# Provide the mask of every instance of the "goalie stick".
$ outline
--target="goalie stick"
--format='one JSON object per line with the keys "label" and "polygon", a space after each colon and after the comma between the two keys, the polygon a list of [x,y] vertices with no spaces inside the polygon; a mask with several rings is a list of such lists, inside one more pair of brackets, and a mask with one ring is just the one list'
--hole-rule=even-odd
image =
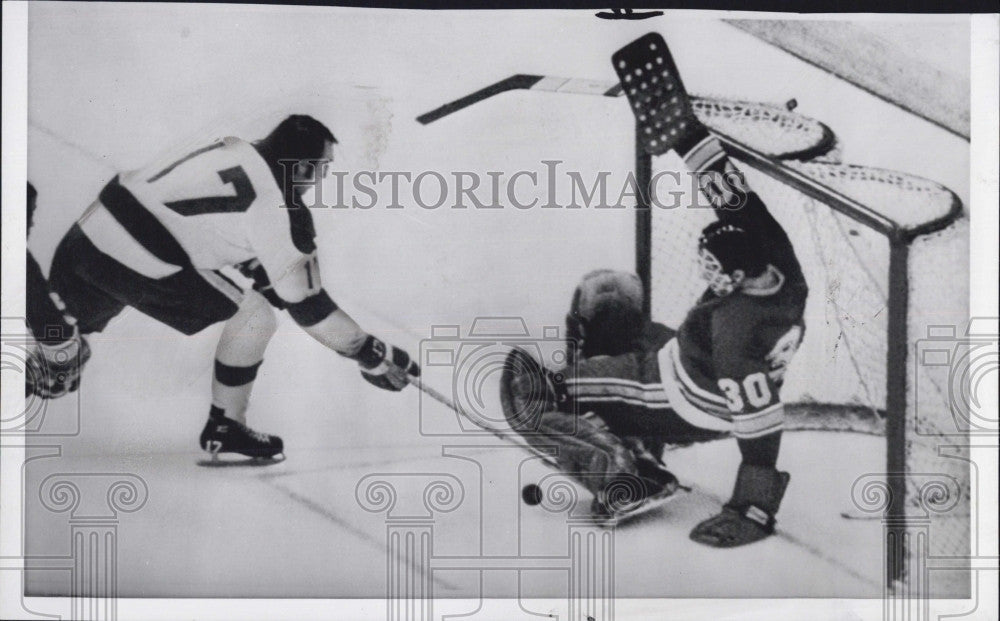
{"label": "goalie stick", "polygon": [[555,467],[555,462],[551,455],[540,451],[534,447],[523,442],[513,433],[507,433],[503,430],[496,428],[477,419],[467,413],[451,399],[442,393],[424,383],[420,377],[408,376],[409,382],[422,392],[442,404],[478,427],[489,432],[496,437],[502,440],[516,444],[535,454]]}
{"label": "goalie stick", "polygon": [[[824,124],[793,111],[795,99],[781,105],[697,96],[689,96],[695,113],[702,122],[726,141],[747,142],[755,149],[777,159],[808,160],[828,153],[834,148],[836,141],[833,132]],[[626,94],[619,82],[527,74],[515,74],[416,117],[419,123],[426,125],[503,93],[522,90],[575,94],[619,98]],[[747,134],[746,129],[754,130]]]}
{"label": "goalie stick", "polygon": [[[822,166],[807,161],[829,153],[836,145],[835,136],[825,124],[777,105],[733,100],[716,99],[689,95],[695,114],[723,143],[729,156],[767,172],[781,182],[796,187],[809,197],[826,202],[834,209],[849,215],[893,240],[908,241],[943,228],[961,211],[961,202],[950,190],[952,207],[946,215],[910,229],[901,228],[883,214],[807,174],[803,166]],[[614,98],[625,96],[620,83],[582,79],[523,74],[516,74],[419,116],[415,119],[424,126],[497,95],[513,90],[527,90],[604,96]],[[720,119],[749,119],[752,124],[771,123],[778,131],[760,132],[755,136],[736,135],[739,124],[723,123]],[[798,160],[804,163],[791,166],[775,160]],[[645,162],[640,168],[649,168],[648,155],[643,151]]]}

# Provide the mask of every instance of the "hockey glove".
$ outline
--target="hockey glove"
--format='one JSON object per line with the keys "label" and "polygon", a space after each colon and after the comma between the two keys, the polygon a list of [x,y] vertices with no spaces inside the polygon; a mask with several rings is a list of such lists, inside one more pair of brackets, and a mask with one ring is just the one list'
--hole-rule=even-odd
{"label": "hockey glove", "polygon": [[698,524],[689,535],[692,540],[713,547],[725,548],[741,546],[761,540],[773,534],[776,514],[790,478],[790,474],[768,467],[744,464],[740,466],[732,498],[723,508],[721,513]]}
{"label": "hockey glove", "polygon": [[27,361],[25,395],[33,394],[44,399],[54,399],[79,389],[82,369],[91,356],[90,348],[85,338],[75,335],[69,339],[56,343],[39,343],[37,348],[29,357]]}
{"label": "hockey glove", "polygon": [[409,382],[409,377],[419,377],[420,369],[417,363],[411,360],[409,355],[404,351],[388,344],[369,334],[363,345],[355,356],[361,368],[362,377],[370,383],[384,390],[401,391]]}

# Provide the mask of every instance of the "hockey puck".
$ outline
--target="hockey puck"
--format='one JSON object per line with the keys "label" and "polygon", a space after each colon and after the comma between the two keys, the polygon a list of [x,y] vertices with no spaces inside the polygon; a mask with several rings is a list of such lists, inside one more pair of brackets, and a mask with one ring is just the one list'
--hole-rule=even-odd
{"label": "hockey puck", "polygon": [[542,490],[537,484],[531,483],[532,484],[525,485],[522,490],[522,498],[525,503],[530,506],[534,506],[539,504],[543,498]]}

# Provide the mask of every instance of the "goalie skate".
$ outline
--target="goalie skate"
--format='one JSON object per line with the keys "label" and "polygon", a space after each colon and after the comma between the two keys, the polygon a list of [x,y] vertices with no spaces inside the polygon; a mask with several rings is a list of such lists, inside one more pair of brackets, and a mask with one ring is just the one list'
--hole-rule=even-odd
{"label": "goalie skate", "polygon": [[629,477],[630,481],[610,484],[605,490],[594,497],[591,506],[591,516],[595,523],[608,528],[620,526],[641,516],[649,513],[663,506],[675,498],[679,490],[691,491],[686,487],[681,485],[673,474],[663,468],[658,468],[657,482],[645,476]]}

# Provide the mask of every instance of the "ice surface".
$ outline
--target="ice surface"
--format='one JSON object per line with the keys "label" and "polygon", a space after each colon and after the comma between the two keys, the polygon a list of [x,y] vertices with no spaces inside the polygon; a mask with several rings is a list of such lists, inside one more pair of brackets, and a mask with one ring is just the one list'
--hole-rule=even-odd
{"label": "ice surface", "polygon": [[[306,7],[39,5],[31,5],[29,175],[41,193],[31,247],[46,267],[58,238],[117,170],[138,165],[178,140],[226,132],[256,138],[275,114],[308,111],[327,121],[341,140],[339,161],[345,170],[542,171],[541,159],[561,159],[568,170],[608,170],[615,189],[632,163],[631,120],[624,100],[545,93],[508,93],[426,127],[414,122],[415,115],[516,72],[611,80],[609,53],[652,27],[649,23],[606,24],[587,13],[484,14],[338,11]],[[434,519],[434,555],[566,555],[566,517],[518,503],[520,484],[548,471],[511,450],[501,451],[509,466],[484,470],[471,460],[444,455],[449,445],[468,444],[484,462],[497,458],[494,438],[421,436],[421,425],[454,416],[411,389],[399,394],[379,392],[360,380],[353,364],[325,351],[284,316],[264,362],[248,416],[252,426],[284,436],[288,460],[277,466],[247,469],[199,469],[197,437],[208,408],[211,362],[219,326],[188,339],[130,310],[91,340],[94,352],[78,399],[52,402],[45,416],[82,416],[82,433],[62,443],[62,456],[32,461],[26,469],[28,554],[67,554],[66,516],[44,510],[33,491],[52,472],[130,472],[147,481],[150,501],[140,512],[122,517],[119,529],[119,596],[381,597],[386,593],[387,527],[385,514],[366,512],[356,500],[357,484],[372,473],[449,473],[463,482],[461,506]],[[522,316],[535,335],[562,322],[574,283],[595,267],[632,268],[634,215],[628,210],[422,209],[405,196],[403,210],[315,210],[324,283],[335,299],[373,331],[415,353],[436,323],[469,327],[476,316]],[[884,468],[881,439],[847,434],[796,433],[785,436],[780,465],[793,476],[779,519],[779,536],[740,550],[714,551],[688,541],[687,532],[728,496],[739,457],[729,440],[667,453],[668,465],[699,490],[614,533],[615,592],[618,597],[880,597],[882,533],[879,521],[844,521],[855,477]],[[928,176],[967,196],[968,144],[722,23],[676,19],[658,21],[692,92],[780,102],[795,97],[800,111],[828,123],[844,142],[844,159]],[[433,573],[434,594],[440,597],[561,596],[568,577],[559,568],[524,572],[440,570]],[[69,587],[66,573],[33,570],[27,578],[30,594],[66,594]],[[427,380],[444,391],[451,385],[447,369],[428,369]],[[487,408],[495,407],[495,374],[484,379]]]}

